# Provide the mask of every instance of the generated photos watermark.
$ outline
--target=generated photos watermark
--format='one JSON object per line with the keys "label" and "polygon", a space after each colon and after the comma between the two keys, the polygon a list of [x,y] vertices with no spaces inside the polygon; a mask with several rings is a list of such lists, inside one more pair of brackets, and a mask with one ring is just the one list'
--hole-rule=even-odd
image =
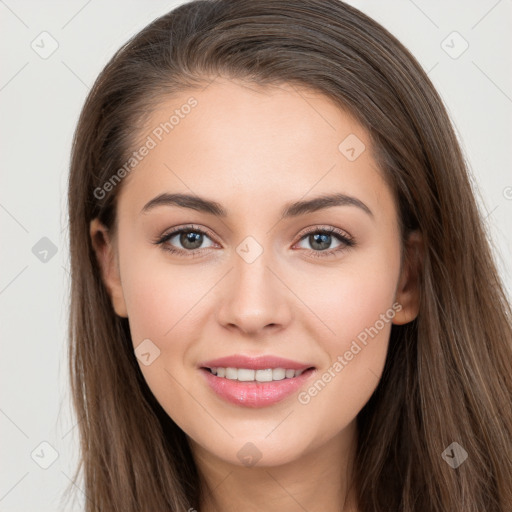
{"label": "generated photos watermark", "polygon": [[167,121],[162,122],[152,130],[151,134],[147,136],[145,141],[139,149],[133,152],[126,162],[101,186],[95,188],[93,194],[96,199],[101,200],[105,198],[107,193],[111,191],[151,152],[164,138],[168,134],[184,119],[191,113],[192,109],[198,105],[197,99],[191,96],[187,101],[174,111]]}
{"label": "generated photos watermark", "polygon": [[396,302],[384,313],[380,314],[380,318],[371,326],[360,332],[352,342],[349,348],[342,355],[338,355],[336,360],[308,389],[298,394],[298,402],[304,405],[309,404],[314,397],[325,388],[328,383],[331,382],[368,343],[369,337],[372,339],[395,317],[396,313],[403,309],[400,303]]}

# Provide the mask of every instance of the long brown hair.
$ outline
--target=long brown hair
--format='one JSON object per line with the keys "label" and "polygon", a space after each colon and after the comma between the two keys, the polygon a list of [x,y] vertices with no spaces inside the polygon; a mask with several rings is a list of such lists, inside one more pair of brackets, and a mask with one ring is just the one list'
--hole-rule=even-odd
{"label": "long brown hair", "polygon": [[[184,433],[161,408],[145,382],[135,358],[127,320],[115,315],[89,237],[89,221],[98,217],[108,228],[115,229],[117,196],[123,182],[100,197],[94,192],[123,166],[150,110],[168,94],[197,86],[218,75],[249,80],[259,84],[293,83],[321,92],[352,113],[369,132],[376,159],[396,197],[403,243],[411,230],[420,230],[426,249],[422,260],[420,313],[412,323],[392,326],[386,365],[378,387],[357,418],[359,434],[354,481],[361,511],[446,512],[504,512],[512,510],[512,314],[491,253],[492,245],[476,203],[467,166],[443,103],[420,64],[394,36],[366,15],[338,0],[200,0],[184,4],[152,22],[119,49],[98,77],[84,105],[74,137],[69,183],[69,227],[72,283],[69,331],[70,343],[69,357],[73,402],[80,428],[81,460],[74,479],[83,471],[87,511],[186,511],[201,504],[201,481]],[[467,461],[453,469],[441,454],[456,441],[468,453]]]}

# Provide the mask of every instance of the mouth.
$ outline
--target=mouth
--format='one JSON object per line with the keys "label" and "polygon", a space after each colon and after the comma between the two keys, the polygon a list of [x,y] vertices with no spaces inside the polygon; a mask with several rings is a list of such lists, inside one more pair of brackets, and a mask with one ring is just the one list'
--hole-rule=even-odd
{"label": "mouth", "polygon": [[318,370],[313,366],[297,369],[279,367],[271,368],[245,368],[210,366],[203,366],[198,369],[205,379],[205,383],[214,394],[224,401],[233,405],[245,408],[264,408],[278,403],[292,397],[302,388],[306,387]]}
{"label": "mouth", "polygon": [[293,379],[316,369],[313,366],[301,369],[285,368],[280,367],[274,368],[254,369],[246,368],[224,367],[213,367],[201,367],[201,370],[206,371],[218,378],[227,379],[242,382],[257,383],[274,382]]}
{"label": "mouth", "polygon": [[206,385],[221,399],[237,406],[256,408],[266,407],[289,398],[310,381],[318,370],[309,362],[301,362],[270,354],[261,354],[256,356],[241,354],[234,354],[229,356],[201,362],[197,368],[203,376]]}

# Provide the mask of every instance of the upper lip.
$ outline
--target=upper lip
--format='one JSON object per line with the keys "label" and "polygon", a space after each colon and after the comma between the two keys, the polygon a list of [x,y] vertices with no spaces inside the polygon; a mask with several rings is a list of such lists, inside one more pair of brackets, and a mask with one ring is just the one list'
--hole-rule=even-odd
{"label": "upper lip", "polygon": [[200,363],[200,367],[210,368],[215,367],[220,367],[225,368],[229,367],[234,368],[241,368],[258,370],[260,369],[279,368],[299,370],[305,370],[314,366],[311,364],[306,364],[288,359],[271,355],[261,355],[256,357],[252,357],[239,354],[210,360]]}

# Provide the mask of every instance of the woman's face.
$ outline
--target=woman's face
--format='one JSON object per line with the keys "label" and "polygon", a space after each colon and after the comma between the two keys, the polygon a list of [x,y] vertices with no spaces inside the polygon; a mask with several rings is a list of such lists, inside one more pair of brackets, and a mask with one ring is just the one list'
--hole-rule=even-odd
{"label": "woman's face", "polygon": [[[354,427],[356,416],[376,388],[383,369],[392,323],[404,323],[416,317],[418,304],[405,272],[400,271],[400,237],[395,202],[372,157],[369,137],[362,126],[323,95],[288,85],[266,88],[218,79],[202,90],[186,91],[161,103],[152,116],[135,149],[137,161],[122,184],[118,200],[117,234],[102,247],[96,246],[117,315],[128,317],[135,353],[148,386],[164,409],[202,452],[236,465],[275,465],[290,462],[344,436]],[[217,362],[213,360],[239,356],[249,359]],[[97,221],[92,221],[91,234],[103,229]],[[215,376],[207,367],[220,368]],[[306,370],[298,377],[292,370]]]}

